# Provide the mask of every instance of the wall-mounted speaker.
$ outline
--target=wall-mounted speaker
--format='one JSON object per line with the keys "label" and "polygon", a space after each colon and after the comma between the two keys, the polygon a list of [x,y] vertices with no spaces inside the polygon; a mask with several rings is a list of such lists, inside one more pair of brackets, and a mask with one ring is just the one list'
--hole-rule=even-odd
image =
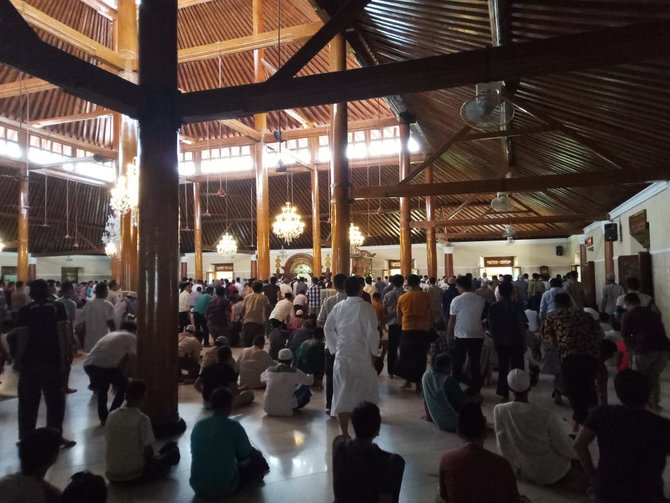
{"label": "wall-mounted speaker", "polygon": [[618,241],[618,225],[615,223],[608,223],[604,225],[604,235],[605,241],[610,242]]}
{"label": "wall-mounted speaker", "polygon": [[556,256],[563,256],[564,250],[563,246],[557,246],[555,252],[556,252]]}

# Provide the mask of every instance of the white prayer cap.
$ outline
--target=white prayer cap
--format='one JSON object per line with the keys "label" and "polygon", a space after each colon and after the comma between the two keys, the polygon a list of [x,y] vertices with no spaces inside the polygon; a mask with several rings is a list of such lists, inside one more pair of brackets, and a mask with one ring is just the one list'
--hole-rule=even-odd
{"label": "white prayer cap", "polygon": [[516,393],[523,393],[529,390],[531,386],[530,381],[530,377],[529,373],[523,370],[519,369],[512,369],[509,373],[507,377],[507,382],[510,389]]}

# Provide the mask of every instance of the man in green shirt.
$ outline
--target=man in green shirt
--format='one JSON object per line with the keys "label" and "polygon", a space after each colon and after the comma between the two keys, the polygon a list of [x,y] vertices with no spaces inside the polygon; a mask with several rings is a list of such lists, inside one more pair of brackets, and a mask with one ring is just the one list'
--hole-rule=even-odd
{"label": "man in green shirt", "polygon": [[196,329],[204,333],[204,338],[203,340],[204,346],[209,346],[209,331],[208,331],[206,314],[208,305],[213,300],[213,289],[210,285],[206,289],[204,294],[200,295],[197,299],[194,308],[193,306],[194,322]]}
{"label": "man in green shirt", "polygon": [[215,414],[199,421],[195,426],[191,436],[191,448],[192,458],[190,484],[197,497],[208,500],[219,500],[233,494],[246,485],[256,482],[260,482],[269,471],[269,466],[260,452],[252,447],[244,429],[240,424],[228,417],[232,409],[233,397],[230,391],[224,388],[216,388],[209,399]]}

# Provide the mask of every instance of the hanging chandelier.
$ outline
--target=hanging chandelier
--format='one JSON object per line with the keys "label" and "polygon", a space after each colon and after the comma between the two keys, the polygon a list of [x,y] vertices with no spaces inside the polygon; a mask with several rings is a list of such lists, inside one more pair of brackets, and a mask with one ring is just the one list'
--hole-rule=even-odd
{"label": "hanging chandelier", "polygon": [[290,202],[286,202],[282,208],[281,213],[276,216],[273,225],[273,233],[279,238],[284,240],[286,244],[290,244],[292,240],[297,238],[303,234],[305,225],[300,216],[297,212],[296,208],[292,206]]}
{"label": "hanging chandelier", "polygon": [[111,190],[110,205],[115,212],[123,215],[137,208],[139,197],[139,182],[137,166],[137,159],[135,156],[132,163],[127,164],[127,171],[126,175],[119,176],[115,185]]}
{"label": "hanging chandelier", "polygon": [[121,232],[121,222],[120,215],[114,211],[110,211],[105,225],[105,229],[102,236],[102,242],[105,246],[104,247],[105,254],[110,257],[117,256],[120,250]]}
{"label": "hanging chandelier", "polygon": [[5,246],[5,245],[1,238],[0,239],[0,252],[2,252]]}
{"label": "hanging chandelier", "polygon": [[362,246],[364,242],[364,236],[361,232],[358,226],[351,222],[349,230],[349,235],[350,245],[355,248]]}
{"label": "hanging chandelier", "polygon": [[235,239],[230,233],[227,232],[222,235],[216,247],[218,253],[225,256],[236,255],[238,248],[237,242]]}

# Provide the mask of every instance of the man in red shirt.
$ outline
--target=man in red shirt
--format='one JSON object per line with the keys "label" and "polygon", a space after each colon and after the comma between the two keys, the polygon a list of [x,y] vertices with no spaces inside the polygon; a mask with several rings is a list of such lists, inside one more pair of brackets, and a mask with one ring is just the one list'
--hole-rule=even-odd
{"label": "man in red shirt", "polygon": [[[469,402],[463,405],[459,417],[458,428],[459,436],[466,442],[463,447],[446,453],[441,459],[439,473],[439,486],[440,498],[449,503],[521,503],[512,467],[506,459],[485,449],[483,445],[486,434],[486,420],[479,405],[473,402]],[[482,483],[482,474],[486,474],[486,482]]]}

